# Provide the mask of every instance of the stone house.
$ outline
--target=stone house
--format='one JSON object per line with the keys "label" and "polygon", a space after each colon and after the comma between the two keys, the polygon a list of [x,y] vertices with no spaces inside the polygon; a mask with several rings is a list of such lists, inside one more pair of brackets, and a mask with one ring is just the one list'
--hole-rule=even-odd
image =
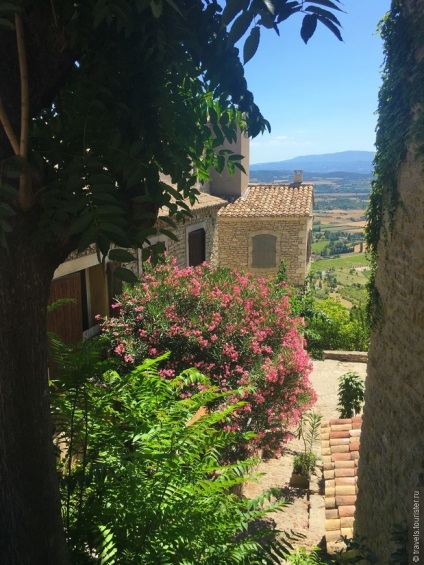
{"label": "stone house", "polygon": [[313,186],[295,183],[291,185],[250,185],[241,197],[218,212],[217,261],[220,266],[235,268],[263,276],[276,274],[281,261],[285,259],[287,266],[288,283],[296,285],[302,284],[310,268],[313,200]]}
{"label": "stone house", "polygon": [[[310,267],[310,252],[313,200],[313,186],[302,184],[302,179],[299,171],[293,184],[287,185],[248,186],[248,174],[237,169],[232,177],[226,169],[221,175],[213,171],[211,181],[199,187],[200,193],[191,209],[192,217],[172,228],[160,218],[168,213],[168,209],[160,210],[155,227],[159,230],[163,228],[174,233],[178,241],[160,233],[148,238],[152,246],[161,243],[167,254],[175,257],[179,267],[194,266],[205,261],[214,266],[233,267],[260,275],[272,275],[276,273],[282,258],[287,261],[289,284],[301,285]],[[67,297],[74,300],[49,314],[49,330],[55,332],[67,343],[77,343],[82,337],[88,338],[100,331],[95,315],[108,316],[114,313],[110,308],[113,299],[121,290],[121,282],[112,273],[119,264],[106,261],[105,267],[100,265],[94,248],[90,248],[81,254],[72,254],[55,272],[51,287],[50,303]],[[243,163],[247,172],[249,161],[249,140],[241,134],[237,143],[229,146],[235,152],[245,155]],[[138,275],[142,270],[141,251],[137,251],[137,262],[128,266]]]}
{"label": "stone house", "polygon": [[[100,264],[94,247],[90,247],[81,254],[74,253],[55,271],[50,290],[50,304],[62,299],[72,299],[49,314],[48,329],[58,335],[67,343],[76,343],[83,338],[88,338],[98,333],[100,329],[95,316],[99,314],[103,317],[112,315],[111,305],[115,296],[122,290],[122,283],[114,274],[114,269],[120,264],[106,260],[105,266]],[[218,210],[226,205],[226,201],[206,193],[201,193],[198,197],[197,202],[191,207],[192,217],[184,223],[180,223],[173,231],[178,241],[161,234],[150,237],[150,243],[154,245],[161,242],[168,253],[176,258],[180,267],[199,264],[205,261],[214,264],[215,237]],[[126,265],[138,275],[142,270],[141,251],[135,252],[137,259],[135,263]],[[154,227],[169,229],[169,225],[159,219]],[[160,210],[159,216],[165,214],[168,210]]]}
{"label": "stone house", "polygon": [[179,267],[194,266],[206,262],[213,265],[217,265],[216,254],[217,250],[216,239],[216,232],[217,218],[219,210],[226,205],[227,201],[202,191],[197,197],[197,201],[191,208],[192,217],[188,219],[183,223],[179,223],[175,229],[171,229],[167,223],[160,219],[161,215],[167,214],[167,208],[159,211],[159,218],[155,225],[157,229],[164,228],[174,233],[178,240],[177,242],[163,234],[148,237],[151,245],[162,243],[166,253],[174,257]]}

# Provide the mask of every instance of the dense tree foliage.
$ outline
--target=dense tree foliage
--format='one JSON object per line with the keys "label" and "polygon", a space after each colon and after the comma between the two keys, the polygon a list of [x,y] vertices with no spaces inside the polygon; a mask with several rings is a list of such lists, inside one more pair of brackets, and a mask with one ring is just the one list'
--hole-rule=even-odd
{"label": "dense tree foliage", "polygon": [[[246,565],[280,563],[280,557],[288,551],[290,535],[264,529],[269,523],[259,518],[286,506],[284,500],[271,501],[271,495],[278,495],[274,489],[249,502],[230,491],[248,480],[258,480],[253,470],[259,460],[254,458],[223,465],[222,455],[242,439],[249,441],[254,434],[247,432],[241,434],[218,429],[217,425],[243,406],[244,389],[219,391],[194,368],[166,380],[158,374],[158,366],[165,359],[149,360],[123,375],[113,370],[114,360],[102,361],[102,345],[92,341],[81,344],[75,353],[55,339],[54,350],[60,377],[52,385],[52,394],[56,444],[62,453],[58,462],[64,522],[74,565],[105,565],[110,563],[154,565],[161,563],[195,565],[199,564]],[[207,412],[206,405],[223,401],[227,400],[225,409]],[[185,400],[180,396],[192,384],[202,389]]]}

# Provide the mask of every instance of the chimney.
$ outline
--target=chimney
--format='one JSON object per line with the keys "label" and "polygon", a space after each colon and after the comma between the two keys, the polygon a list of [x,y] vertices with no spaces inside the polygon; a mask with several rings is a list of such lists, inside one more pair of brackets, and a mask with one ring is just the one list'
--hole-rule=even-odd
{"label": "chimney", "polygon": [[303,181],[303,170],[294,170],[294,184],[301,184]]}

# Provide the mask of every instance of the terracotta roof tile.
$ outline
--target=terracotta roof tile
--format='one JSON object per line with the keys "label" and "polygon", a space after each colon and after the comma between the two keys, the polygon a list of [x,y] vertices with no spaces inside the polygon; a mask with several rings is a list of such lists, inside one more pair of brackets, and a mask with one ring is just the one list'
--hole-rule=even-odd
{"label": "terracotta roof tile", "polygon": [[220,217],[255,217],[259,216],[264,217],[308,217],[312,215],[313,207],[313,185],[307,185],[293,186],[291,185],[253,185],[248,187],[245,193],[233,203],[229,204],[218,212]]}
{"label": "terracotta roof tile", "polygon": [[[196,197],[195,205],[191,205],[188,199],[183,200],[191,210],[197,210],[211,208],[221,208],[227,204],[227,201],[207,193],[200,192]],[[169,216],[169,208],[165,206],[159,210],[158,215],[161,216]],[[173,203],[176,199],[172,199]]]}
{"label": "terracotta roof tile", "polygon": [[325,493],[325,515],[327,551],[331,553],[341,549],[339,541],[342,534],[352,538],[357,491],[357,467],[359,456],[359,450],[362,416],[357,416],[350,419],[333,419],[322,424],[322,449],[324,469]]}

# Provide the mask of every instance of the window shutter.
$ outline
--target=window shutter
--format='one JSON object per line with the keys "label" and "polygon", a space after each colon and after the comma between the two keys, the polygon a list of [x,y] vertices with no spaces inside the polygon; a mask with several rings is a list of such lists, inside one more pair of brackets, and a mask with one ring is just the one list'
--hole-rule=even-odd
{"label": "window shutter", "polygon": [[194,266],[202,264],[205,260],[205,231],[203,228],[190,232],[188,235],[189,259],[189,266]]}
{"label": "window shutter", "polygon": [[276,267],[276,236],[269,234],[260,234],[262,235],[257,235],[252,238],[252,267],[257,268],[271,268]]}

